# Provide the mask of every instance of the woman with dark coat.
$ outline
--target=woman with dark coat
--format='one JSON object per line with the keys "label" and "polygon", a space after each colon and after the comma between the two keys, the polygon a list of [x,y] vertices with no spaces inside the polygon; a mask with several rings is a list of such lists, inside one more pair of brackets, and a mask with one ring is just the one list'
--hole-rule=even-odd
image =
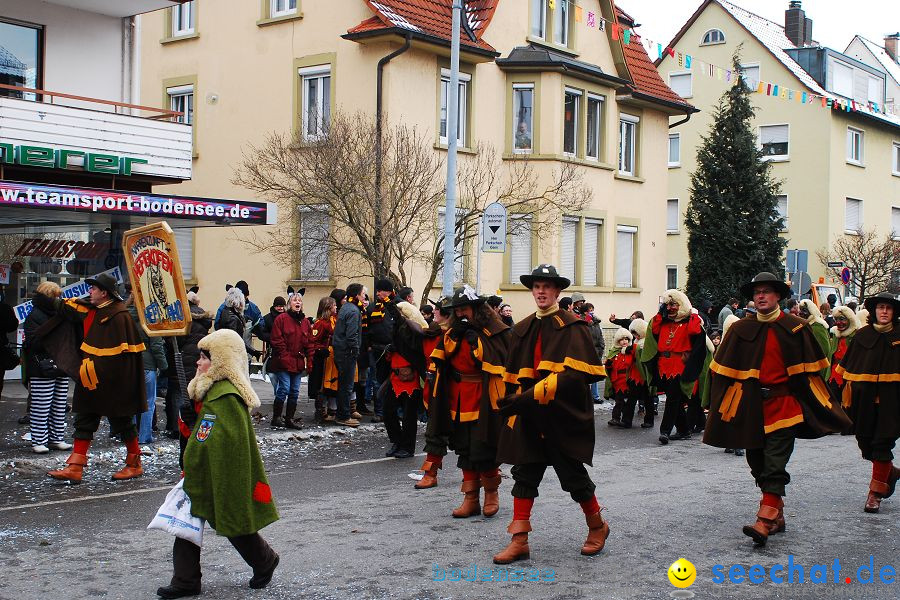
{"label": "woman with dark coat", "polygon": [[[239,288],[233,287],[227,292],[225,300],[225,306],[215,324],[216,330],[227,329],[234,330],[243,340],[246,323],[244,312],[246,300],[243,294]],[[261,352],[245,344],[245,348],[248,354],[258,358],[261,356]]]}
{"label": "woman with dark coat", "polygon": [[[278,382],[273,408],[272,427],[286,427],[290,429],[302,429],[301,420],[294,422],[302,374],[307,368],[307,359],[310,355],[311,326],[302,310],[303,304],[300,293],[293,293],[288,300],[288,309],[274,320],[271,335],[271,343],[273,354],[270,360],[272,372]],[[283,421],[280,413],[286,402],[287,405]]]}

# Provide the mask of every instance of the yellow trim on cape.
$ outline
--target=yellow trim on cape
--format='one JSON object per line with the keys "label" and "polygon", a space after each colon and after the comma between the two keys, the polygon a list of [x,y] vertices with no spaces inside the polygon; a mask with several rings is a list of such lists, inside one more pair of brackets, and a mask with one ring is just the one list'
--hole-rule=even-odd
{"label": "yellow trim on cape", "polygon": [[734,379],[742,380],[754,378],[758,379],[760,375],[760,369],[740,370],[726,367],[713,360],[710,365],[710,370],[720,375]]}
{"label": "yellow trim on cape", "polygon": [[792,333],[796,333],[801,330],[804,326],[804,324],[800,324],[791,329],[791,330]]}
{"label": "yellow trim on cape", "polygon": [[830,364],[827,358],[823,358],[813,363],[801,363],[786,367],[787,375],[791,376],[803,373],[816,373],[821,370],[830,367]]}
{"label": "yellow trim on cape", "polygon": [[90,308],[80,303],[79,303],[72,299],[67,299],[63,302],[68,306],[76,310],[77,312],[86,313],[90,310]]}
{"label": "yellow trim on cape", "polygon": [[811,392],[812,390],[814,396],[824,408],[831,410],[832,404],[829,391],[821,377],[816,374],[810,374],[809,377]]}
{"label": "yellow trim on cape", "polygon": [[550,401],[554,400],[557,388],[557,373],[551,373],[550,375],[536,384],[534,388],[534,397],[538,404],[543,405],[549,404]]}
{"label": "yellow trim on cape", "polygon": [[559,363],[545,360],[542,360],[538,365],[537,371],[544,370],[554,373],[560,373],[567,367],[591,375],[596,375],[605,376],[607,375],[604,365],[593,365],[570,357],[566,357],[563,363]]}
{"label": "yellow trim on cape", "polygon": [[496,376],[504,377],[506,372],[502,366],[492,364],[482,361],[482,370]]}
{"label": "yellow trim on cape", "polygon": [[840,371],[839,372],[845,380],[851,381],[876,383],[893,382],[900,382],[900,373],[882,374],[860,374],[848,372],[839,366]]}
{"label": "yellow trim on cape", "polygon": [[741,382],[737,381],[728,388],[724,396],[721,404],[719,410],[723,422],[728,422],[735,416],[740,403],[743,391]]}
{"label": "yellow trim on cape", "polygon": [[764,427],[765,435],[777,430],[786,428],[803,422],[804,420],[802,413],[795,416],[781,420]]}
{"label": "yellow trim on cape", "polygon": [[113,356],[128,352],[137,353],[142,352],[147,349],[144,344],[140,343],[136,345],[131,345],[125,342],[117,346],[109,348],[97,348],[87,344],[85,341],[80,347],[82,351],[95,356]]}
{"label": "yellow trim on cape", "polygon": [[469,422],[478,420],[479,416],[479,411],[460,412],[460,413],[451,409],[450,412],[451,420],[456,421],[457,415],[458,413],[460,422]]}

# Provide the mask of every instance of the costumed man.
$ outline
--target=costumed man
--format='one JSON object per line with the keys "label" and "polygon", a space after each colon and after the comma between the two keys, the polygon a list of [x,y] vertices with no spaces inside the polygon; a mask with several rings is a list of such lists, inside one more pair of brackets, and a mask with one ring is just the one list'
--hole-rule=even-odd
{"label": "costumed man", "polygon": [[589,533],[581,549],[583,555],[595,555],[601,551],[609,534],[609,525],[601,516],[594,485],[584,465],[592,463],[595,437],[593,402],[589,385],[606,374],[592,341],[589,325],[573,313],[560,310],[558,302],[561,291],[569,286],[570,280],[560,276],[554,266],[541,263],[531,274],[520,276],[521,282],[531,290],[537,310],[514,326],[510,350],[505,367],[506,396],[501,402],[502,425],[497,456],[498,462],[512,464],[514,512],[508,531],[512,536],[509,546],[492,558],[495,564],[505,564],[529,558],[528,532],[532,531],[530,516],[540,483],[548,466],[552,466],[562,486],[583,509]]}
{"label": "costumed man", "polygon": [[611,418],[608,422],[608,426],[631,428],[636,398],[629,395],[628,377],[632,369],[634,357],[629,351],[633,337],[629,330],[620,327],[614,335],[613,346],[607,356],[605,363],[605,367],[608,377],[605,393],[609,399],[614,401]]}
{"label": "costumed man", "polygon": [[[393,340],[393,326],[391,314],[385,310],[385,305],[395,299],[394,284],[388,279],[378,279],[375,283],[375,297],[365,311],[366,333],[364,337],[364,346],[369,349],[369,361],[364,367],[374,367],[375,375],[375,389],[378,390],[389,378],[391,370],[388,350]],[[377,394],[374,400],[374,414],[383,418],[383,408]],[[364,398],[357,398],[357,407],[362,415],[370,414],[366,407]],[[361,366],[360,373],[365,374],[365,369]]]}
{"label": "costumed man", "polygon": [[628,375],[629,397],[633,397],[643,411],[643,417],[642,428],[652,428],[654,424],[654,404],[651,398],[655,396],[655,389],[651,390],[648,385],[649,375],[646,368],[646,364],[641,361],[641,353],[643,349],[647,326],[645,319],[638,318],[633,320],[629,326],[629,330],[633,337],[633,342],[629,349],[632,356],[632,365]]}
{"label": "costumed man", "polygon": [[[56,313],[38,332],[67,327],[62,321],[73,322],[82,341],[77,350],[70,348],[56,348],[70,355],[77,353],[81,360],[79,375],[76,379],[73,404],[74,420],[74,446],[64,469],[51,471],[47,474],[56,479],[80,483],[87,460],[87,454],[102,417],[108,417],[112,434],[121,436],[127,450],[125,466],[111,477],[115,480],[131,479],[143,475],[140,451],[134,417],[147,410],[142,354],[145,348],[139,332],[117,290],[117,282],[111,275],[104,273],[85,280],[89,287],[89,301],[55,299]],[[52,356],[61,365],[66,361]],[[47,347],[52,355],[55,349]]]}
{"label": "costumed man", "polygon": [[829,363],[806,321],[782,312],[777,303],[789,294],[788,285],[771,273],[761,272],[740,290],[745,296],[753,299],[757,312],[735,322],[724,337],[711,366],[710,414],[703,443],[722,448],[745,448],[747,461],[762,496],[756,522],[743,528],[743,533],[752,538],[757,546],[765,545],[769,536],[785,530],[783,499],[790,477],[786,469],[796,438],[813,439],[844,430],[851,423],[838,402],[833,401],[820,372]]}
{"label": "costumed man", "polygon": [[[799,316],[804,319],[809,323],[813,334],[823,353],[830,359],[831,349],[831,340],[829,334],[829,327],[818,307],[810,299],[804,299],[799,302]],[[830,371],[830,365],[823,369],[821,375],[825,381],[829,381]]]}
{"label": "costumed man", "polygon": [[[450,317],[452,310],[449,306],[450,299],[443,296],[436,301],[428,300],[434,305],[433,320],[425,331],[422,344],[426,367],[426,377],[423,389],[423,402],[426,414],[428,414],[432,396],[433,383],[435,372],[433,365],[432,354],[449,327]],[[437,472],[442,466],[443,458],[446,454],[449,441],[446,434],[438,435],[435,430],[426,426],[425,437],[425,448],[426,456],[420,468],[423,472],[423,478],[414,484],[415,489],[427,489],[437,486]]]}
{"label": "costumed man", "polygon": [[[658,314],[654,316],[648,328],[640,360],[647,364],[647,370],[651,377],[651,383],[666,394],[666,403],[661,422],[659,442],[664,445],[671,440],[690,439],[691,431],[687,418],[687,406],[693,394],[708,352],[701,318],[693,309],[686,295],[678,290],[670,289],[665,292]],[[677,433],[672,434],[673,425]]]}
{"label": "costumed man", "polygon": [[[503,365],[508,350],[509,329],[471,286],[466,285],[456,289],[448,306],[452,311],[449,328],[431,354],[436,372],[428,414],[427,437],[432,439],[446,437],[458,457],[457,465],[464,472],[461,490],[464,494],[463,503],[451,513],[456,518],[465,518],[481,514],[489,518],[499,511],[498,490],[501,478],[496,460],[499,428],[498,401],[503,395]],[[483,486],[485,492],[483,510],[480,501],[480,490]]]}
{"label": "costumed man", "polygon": [[900,478],[900,469],[892,464],[893,450],[900,435],[900,303],[893,294],[882,293],[866,299],[865,306],[869,314],[869,324],[859,329],[842,361],[834,369],[845,381],[844,397],[846,407],[853,421],[854,432],[863,458],[872,462],[872,476],[864,509],[868,513],[878,513],[882,500],[892,495]]}
{"label": "costumed man", "polygon": [[[422,401],[422,380],[426,372],[423,348],[424,331],[429,326],[421,314],[411,303],[404,301],[384,302],[385,311],[392,317],[393,329],[393,341],[388,351],[388,357],[390,372],[388,379],[377,392],[384,396],[384,423],[391,445],[385,456],[397,458],[409,458],[414,456],[419,407]],[[397,410],[402,408],[403,415],[402,421]]]}
{"label": "costumed man", "polygon": [[[844,357],[859,327],[859,322],[854,312],[846,306],[838,306],[833,309],[832,314],[835,324],[830,330],[831,338],[830,337],[829,359],[832,367],[828,381],[830,390],[834,397],[843,399],[843,394],[845,387],[844,379],[836,369]],[[846,410],[849,403],[842,402]]]}

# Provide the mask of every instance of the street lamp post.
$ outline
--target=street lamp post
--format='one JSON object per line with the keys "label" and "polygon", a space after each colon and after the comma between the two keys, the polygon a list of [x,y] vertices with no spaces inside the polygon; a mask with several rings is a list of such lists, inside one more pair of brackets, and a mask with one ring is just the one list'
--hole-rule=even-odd
{"label": "street lamp post", "polygon": [[448,297],[453,293],[455,253],[455,227],[457,196],[457,156],[459,105],[459,64],[462,0],[454,0],[452,8],[450,75],[449,89],[447,93],[448,105],[447,130],[448,147],[444,236],[443,271],[443,294]]}

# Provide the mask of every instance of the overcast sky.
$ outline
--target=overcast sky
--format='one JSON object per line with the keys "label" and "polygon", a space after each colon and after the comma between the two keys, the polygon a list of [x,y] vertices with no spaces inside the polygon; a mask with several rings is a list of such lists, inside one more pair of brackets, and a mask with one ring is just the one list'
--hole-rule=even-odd
{"label": "overcast sky", "polygon": [[[812,38],[821,44],[842,52],[856,33],[882,45],[884,36],[900,30],[900,0],[803,0],[802,5],[807,17],[813,20]],[[704,0],[615,0],[617,6],[632,16],[642,26],[637,29],[638,33],[656,42],[668,43]],[[779,24],[784,25],[784,11],[788,8],[789,0],[732,0],[732,3]]]}

